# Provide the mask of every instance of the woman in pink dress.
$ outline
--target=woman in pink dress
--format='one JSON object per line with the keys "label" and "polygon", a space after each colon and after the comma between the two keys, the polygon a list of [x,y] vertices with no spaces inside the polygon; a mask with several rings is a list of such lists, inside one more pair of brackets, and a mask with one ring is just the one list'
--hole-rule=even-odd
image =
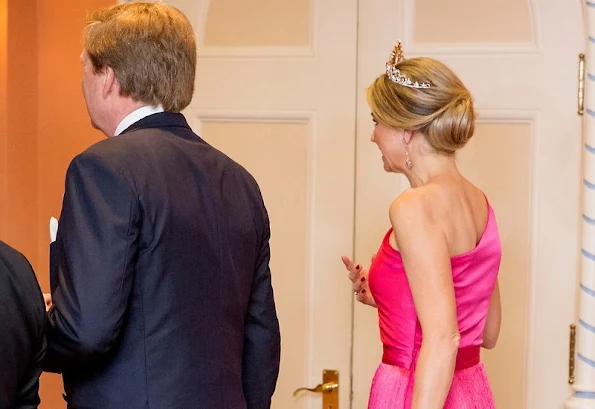
{"label": "woman in pink dress", "polygon": [[480,348],[494,348],[500,329],[501,310],[497,279],[501,256],[500,239],[494,213],[485,195],[458,171],[455,153],[473,136],[475,115],[471,94],[457,76],[441,62],[430,58],[404,59],[399,41],[386,65],[386,73],[377,78],[368,90],[367,96],[375,128],[371,139],[380,149],[385,171],[405,174],[411,185],[390,204],[389,215],[391,226],[373,260],[368,273],[343,256],[358,301],[377,307],[383,356],[372,383],[368,409],[495,409],[493,397],[480,356]]}

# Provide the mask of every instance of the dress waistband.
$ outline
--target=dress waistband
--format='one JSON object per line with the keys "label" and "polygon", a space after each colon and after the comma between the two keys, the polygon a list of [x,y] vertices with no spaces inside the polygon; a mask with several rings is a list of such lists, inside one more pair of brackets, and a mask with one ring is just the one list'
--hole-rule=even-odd
{"label": "dress waistband", "polygon": [[[405,350],[390,346],[384,344],[383,351],[382,362],[389,365],[402,367],[402,368],[410,370],[415,367],[419,353],[419,350]],[[472,367],[480,362],[480,346],[471,346],[458,349],[455,366],[455,370],[460,370]]]}

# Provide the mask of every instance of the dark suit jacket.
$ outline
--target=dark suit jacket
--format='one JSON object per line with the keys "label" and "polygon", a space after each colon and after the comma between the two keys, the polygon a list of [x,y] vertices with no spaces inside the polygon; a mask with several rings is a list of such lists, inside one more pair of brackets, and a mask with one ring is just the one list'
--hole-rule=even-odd
{"label": "dark suit jacket", "polygon": [[0,387],[0,409],[36,409],[40,402],[38,393],[39,377],[42,371],[42,362],[45,352],[45,328],[46,314],[44,300],[38,282],[30,264],[22,254],[0,241]]}
{"label": "dark suit jacket", "polygon": [[256,182],[246,170],[194,134],[181,114],[161,113],[149,116],[134,124],[122,134],[99,142],[75,158],[69,166],[57,238],[52,254],[51,285],[54,306],[49,313],[47,370],[62,372],[69,408],[134,409],[140,408],[163,409],[269,409],[279,370],[280,337],[271,284],[268,217]]}

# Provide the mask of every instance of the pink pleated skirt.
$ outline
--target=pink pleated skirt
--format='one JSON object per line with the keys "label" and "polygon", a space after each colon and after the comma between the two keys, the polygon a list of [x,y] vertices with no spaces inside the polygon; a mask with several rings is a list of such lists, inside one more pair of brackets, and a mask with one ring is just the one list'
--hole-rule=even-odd
{"label": "pink pleated skirt", "polygon": [[[381,363],[377,369],[371,387],[368,409],[410,409],[412,403],[414,379],[414,370],[410,370],[397,366]],[[496,409],[492,393],[483,364],[480,362],[473,366],[455,371],[450,391],[443,409]]]}

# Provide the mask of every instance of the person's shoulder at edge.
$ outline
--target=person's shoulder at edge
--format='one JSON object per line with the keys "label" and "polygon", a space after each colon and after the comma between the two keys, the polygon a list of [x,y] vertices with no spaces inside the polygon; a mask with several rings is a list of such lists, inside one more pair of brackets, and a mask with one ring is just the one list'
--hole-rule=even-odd
{"label": "person's shoulder at edge", "polygon": [[14,255],[20,257],[21,253],[17,251],[17,250],[10,246],[6,243],[4,241],[0,240],[0,254],[7,254]]}
{"label": "person's shoulder at edge", "polygon": [[[15,262],[25,267],[29,270],[33,271],[30,263],[26,256],[18,250],[4,242],[5,241],[0,240],[0,258],[4,259],[8,262],[15,263]],[[36,279],[35,275],[32,276]]]}

